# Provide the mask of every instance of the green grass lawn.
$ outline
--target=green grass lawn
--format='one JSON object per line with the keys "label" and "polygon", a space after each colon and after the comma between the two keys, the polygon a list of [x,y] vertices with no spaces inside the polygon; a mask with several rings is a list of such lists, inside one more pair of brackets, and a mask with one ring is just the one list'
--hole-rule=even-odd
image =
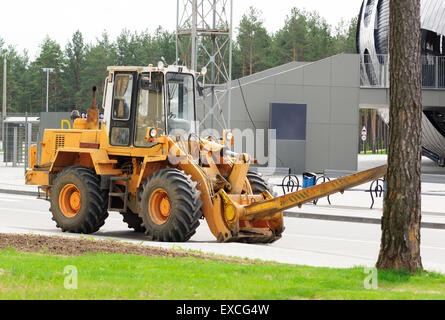
{"label": "green grass lawn", "polygon": [[[363,268],[345,269],[335,269],[273,264],[239,264],[192,258],[151,258],[139,256],[100,254],[75,257],[52,256],[41,254],[24,254],[12,249],[0,252],[0,299],[164,299],[170,300],[243,299],[253,300],[258,299],[276,300],[289,299],[445,299],[445,276],[432,273],[424,273],[409,277],[406,273],[379,272],[379,290],[364,290],[365,275]],[[68,290],[64,288],[64,267],[72,265],[78,269],[78,290]]]}
{"label": "green grass lawn", "polygon": [[[382,151],[378,150],[376,154],[372,154],[374,153],[371,151],[367,151],[366,155],[383,155],[387,155],[387,151],[385,150],[380,150]],[[360,154],[363,155],[364,155],[364,151],[361,151]]]}

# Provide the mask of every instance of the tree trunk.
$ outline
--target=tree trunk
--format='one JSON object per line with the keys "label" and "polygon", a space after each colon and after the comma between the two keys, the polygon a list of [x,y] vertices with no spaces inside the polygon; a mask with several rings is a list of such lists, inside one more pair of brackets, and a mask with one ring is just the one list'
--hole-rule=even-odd
{"label": "tree trunk", "polygon": [[378,114],[376,114],[376,154],[380,154],[380,121]]}
{"label": "tree trunk", "polygon": [[250,75],[254,74],[253,73],[253,41],[250,46],[250,62],[249,60],[250,68]]}
{"label": "tree trunk", "polygon": [[373,109],[371,111],[371,145],[372,153],[375,154],[376,154],[376,111],[377,110]]}
{"label": "tree trunk", "polygon": [[422,115],[420,42],[421,38],[420,13],[420,0],[390,0],[390,123],[387,186],[384,203],[384,210],[382,222],[382,236],[380,253],[377,264],[377,268],[382,269],[405,270],[413,273],[422,269],[420,250],[421,209],[421,119]]}
{"label": "tree trunk", "polygon": [[367,139],[364,143],[364,151],[363,149],[365,156],[367,152],[368,141],[369,139],[369,132],[368,117],[368,109],[364,109],[364,125],[367,129]]}
{"label": "tree trunk", "polygon": [[377,152],[378,154],[382,154],[382,123],[381,119],[379,115],[377,115]]}

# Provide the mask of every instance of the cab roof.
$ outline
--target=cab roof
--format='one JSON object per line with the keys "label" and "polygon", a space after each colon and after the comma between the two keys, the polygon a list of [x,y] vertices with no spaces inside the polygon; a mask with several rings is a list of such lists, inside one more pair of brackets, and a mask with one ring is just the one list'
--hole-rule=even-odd
{"label": "cab roof", "polygon": [[184,66],[178,66],[174,65],[170,66],[164,66],[161,68],[150,65],[148,66],[111,66],[107,68],[107,69],[109,73],[120,72],[136,72],[140,73],[155,72],[177,72],[195,74],[195,72],[191,70]]}

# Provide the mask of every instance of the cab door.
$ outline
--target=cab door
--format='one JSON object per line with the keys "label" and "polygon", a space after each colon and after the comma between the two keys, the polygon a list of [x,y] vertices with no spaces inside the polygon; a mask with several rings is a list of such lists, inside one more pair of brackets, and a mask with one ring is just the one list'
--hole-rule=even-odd
{"label": "cab door", "polygon": [[131,72],[126,73],[124,72],[115,73],[112,106],[110,124],[110,132],[109,141],[112,146],[128,147],[132,145],[134,130],[134,117],[135,101],[137,89],[137,73]]}

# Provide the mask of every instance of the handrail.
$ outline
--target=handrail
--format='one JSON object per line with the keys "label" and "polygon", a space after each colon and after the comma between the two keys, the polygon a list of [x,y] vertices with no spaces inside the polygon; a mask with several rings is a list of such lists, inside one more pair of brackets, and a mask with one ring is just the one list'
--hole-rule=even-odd
{"label": "handrail", "polygon": [[[361,73],[361,86],[367,88],[389,88],[389,74],[390,56],[387,54],[379,54],[377,55],[364,55],[360,57]],[[445,89],[445,56],[422,55],[422,85],[423,89]]]}

